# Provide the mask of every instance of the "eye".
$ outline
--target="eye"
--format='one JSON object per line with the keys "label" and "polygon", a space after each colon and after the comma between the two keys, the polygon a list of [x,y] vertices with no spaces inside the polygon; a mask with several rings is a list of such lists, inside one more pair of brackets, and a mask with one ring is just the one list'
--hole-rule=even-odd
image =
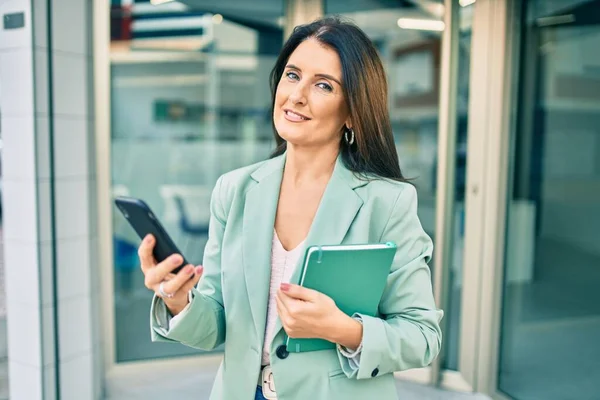
{"label": "eye", "polygon": [[328,92],[331,92],[333,89],[333,87],[327,83],[321,82],[322,83],[318,83],[317,86],[324,90]]}
{"label": "eye", "polygon": [[294,80],[298,80],[299,79],[298,75],[294,72],[288,72],[285,74],[287,78]]}

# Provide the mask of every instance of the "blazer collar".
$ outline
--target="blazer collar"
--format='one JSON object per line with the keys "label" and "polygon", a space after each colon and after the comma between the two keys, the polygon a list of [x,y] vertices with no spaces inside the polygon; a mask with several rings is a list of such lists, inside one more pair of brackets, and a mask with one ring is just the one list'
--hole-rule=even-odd
{"label": "blazer collar", "polygon": [[[266,323],[271,267],[271,257],[273,232],[280,188],[286,157],[286,153],[265,162],[250,175],[256,184],[247,191],[244,209],[243,224],[243,264],[251,311],[258,337],[262,343]],[[341,244],[363,202],[354,189],[368,183],[356,177],[353,172],[346,168],[339,155],[335,167],[324,193],[305,242],[305,248],[312,245]],[[291,282],[298,284],[303,257],[302,256],[294,270]],[[282,328],[279,319],[276,326],[276,332]]]}

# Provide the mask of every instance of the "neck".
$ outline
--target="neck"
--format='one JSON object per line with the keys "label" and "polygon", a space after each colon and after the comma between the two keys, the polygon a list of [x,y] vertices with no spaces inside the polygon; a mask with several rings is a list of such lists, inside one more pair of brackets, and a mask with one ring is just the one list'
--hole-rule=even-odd
{"label": "neck", "polygon": [[304,148],[299,148],[288,143],[284,173],[284,179],[288,180],[296,186],[306,183],[310,183],[324,179],[328,180],[332,175],[339,152],[338,148],[333,149],[326,146],[325,147],[308,149]]}

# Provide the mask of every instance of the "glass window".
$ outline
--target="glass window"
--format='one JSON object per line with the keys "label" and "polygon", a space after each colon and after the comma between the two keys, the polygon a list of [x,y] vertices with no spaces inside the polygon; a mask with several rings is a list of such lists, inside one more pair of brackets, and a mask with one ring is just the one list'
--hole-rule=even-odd
{"label": "glass window", "polygon": [[598,50],[600,39],[600,1],[557,1],[531,0],[524,2],[523,8],[519,116],[513,156],[514,162],[508,208],[500,360],[498,381],[500,390],[517,400],[536,399],[597,399],[600,374],[600,236],[600,61]]}
{"label": "glass window", "polygon": [[[418,214],[425,231],[435,240],[437,159],[438,143],[440,65],[441,59],[441,35],[444,29],[443,18],[444,8],[441,3],[430,2],[420,7],[417,2],[384,1],[358,1],[326,0],[325,13],[340,15],[352,20],[367,33],[379,51],[388,76],[389,108],[396,145],[402,170],[405,176],[412,179],[418,190],[419,202]],[[452,253],[447,267],[450,278],[450,303],[445,305],[445,317],[447,321],[444,368],[457,369],[461,302],[465,180],[466,168],[467,119],[472,10],[471,5],[460,8],[460,29],[457,119],[458,124],[456,154],[455,214],[444,217],[452,219],[454,225]],[[434,258],[430,265],[432,272],[438,266]]]}
{"label": "glass window", "polygon": [[[113,7],[111,18],[111,152],[112,194],[142,198],[152,208],[187,259],[192,263],[201,264],[207,236],[210,194],[218,176],[225,172],[267,158],[274,147],[270,114],[270,96],[268,76],[283,42],[282,1],[263,2],[261,6],[239,2],[235,8],[216,1],[203,2],[205,9],[191,8],[177,2],[156,6],[138,2],[126,7]],[[148,315],[152,294],[144,286],[137,256],[138,237],[115,207],[113,213],[115,328],[117,362],[199,353],[180,344],[150,342]]]}

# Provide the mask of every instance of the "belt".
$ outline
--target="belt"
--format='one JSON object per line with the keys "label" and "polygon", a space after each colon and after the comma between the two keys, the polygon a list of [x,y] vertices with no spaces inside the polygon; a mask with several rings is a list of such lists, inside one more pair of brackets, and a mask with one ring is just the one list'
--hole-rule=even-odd
{"label": "belt", "polygon": [[260,367],[262,372],[259,373],[257,385],[262,389],[263,396],[267,399],[272,400],[276,400],[277,396],[275,390],[273,379],[273,375],[271,370],[270,365]]}

